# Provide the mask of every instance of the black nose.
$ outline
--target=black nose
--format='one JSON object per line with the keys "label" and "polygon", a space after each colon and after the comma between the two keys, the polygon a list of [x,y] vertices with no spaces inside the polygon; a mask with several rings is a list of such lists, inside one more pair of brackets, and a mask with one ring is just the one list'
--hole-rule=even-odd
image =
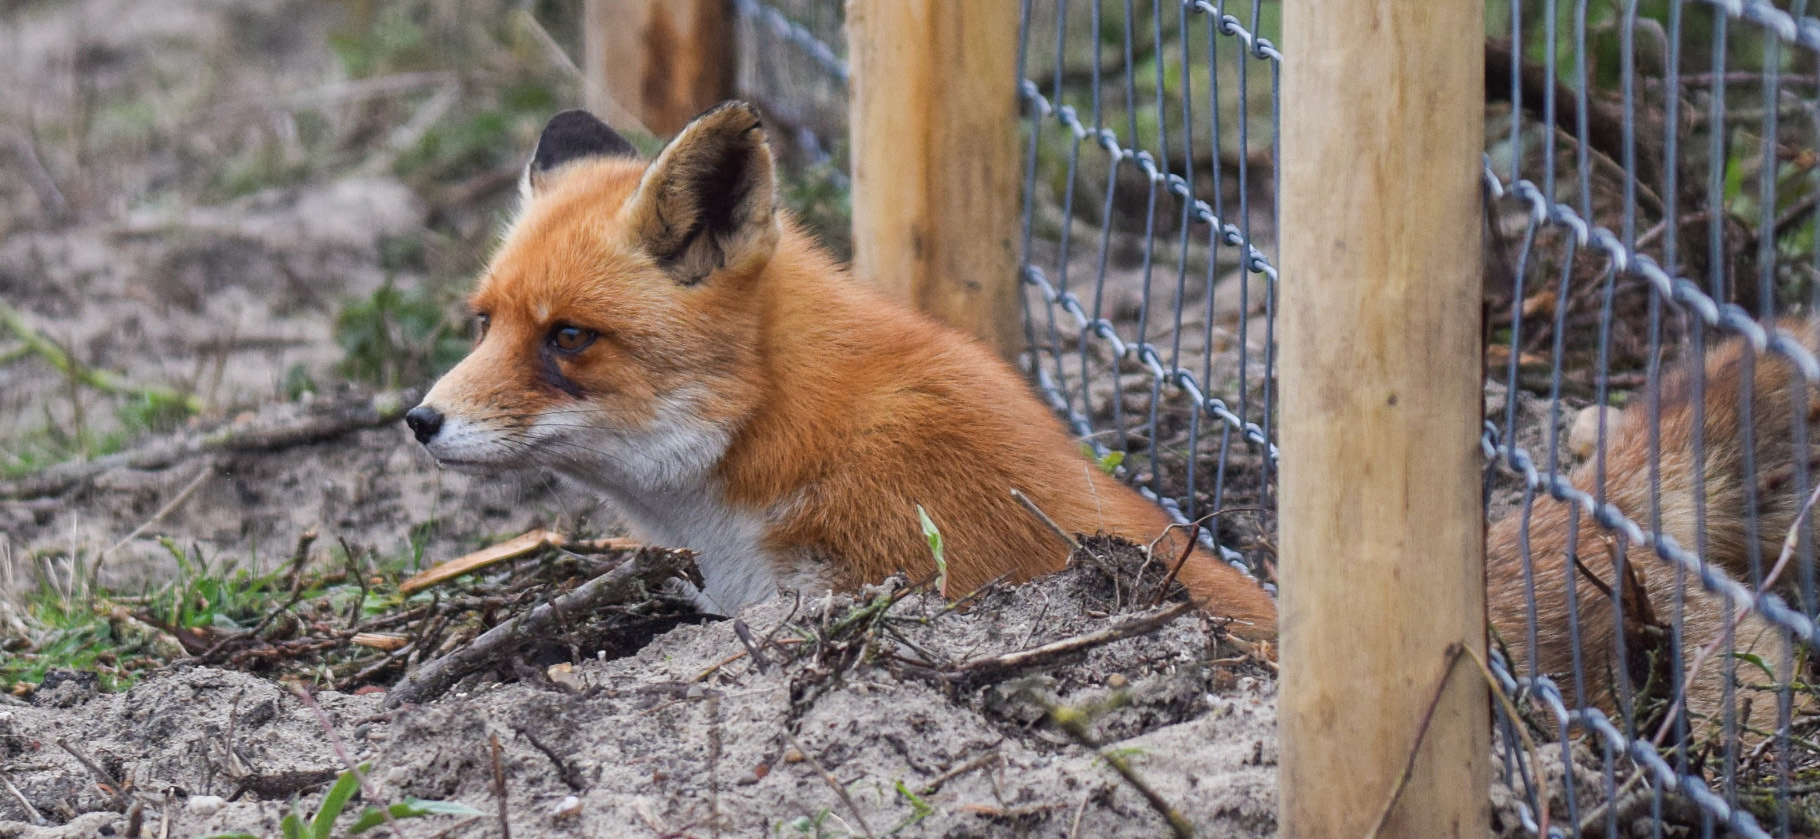
{"label": "black nose", "polygon": [[408,412],[405,416],[405,421],[420,443],[427,443],[436,436],[442,426],[444,419],[443,415],[435,409],[424,405],[419,405]]}

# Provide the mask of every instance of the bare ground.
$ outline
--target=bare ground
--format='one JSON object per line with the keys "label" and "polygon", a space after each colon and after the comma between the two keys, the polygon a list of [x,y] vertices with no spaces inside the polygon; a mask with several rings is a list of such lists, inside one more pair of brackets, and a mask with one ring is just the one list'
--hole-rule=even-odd
{"label": "bare ground", "polygon": [[[1086,709],[1094,738],[1120,757],[1207,836],[1269,836],[1275,825],[1274,685],[1254,663],[1220,650],[1205,620],[1185,615],[1148,634],[1002,671],[969,670],[967,664],[1095,631],[1139,615],[1108,617],[1105,579],[1087,567],[1032,584],[986,594],[973,609],[951,613],[936,598],[911,594],[893,610],[901,639],[854,651],[836,640],[802,640],[852,612],[854,601],[842,595],[810,602],[773,601],[742,616],[754,636],[773,639],[762,670],[743,649],[731,620],[673,630],[630,658],[582,664],[556,682],[503,684],[472,679],[431,703],[388,712],[384,694],[316,696],[350,759],[371,763],[372,793],[391,802],[407,796],[463,802],[489,813],[455,835],[499,833],[490,739],[501,741],[505,815],[515,836],[798,835],[794,824],[821,824],[822,835],[1031,836],[1154,836],[1166,829],[1161,817],[1097,755],[1045,723],[1047,706]],[[18,800],[0,796],[1,837],[86,836],[126,828],[128,807],[97,787],[95,774],[54,743],[67,736],[143,802],[148,825],[170,817],[175,836],[236,829],[274,835],[291,795],[319,790],[345,766],[321,720],[285,686],[242,674],[205,668],[182,668],[121,694],[99,694],[78,678],[38,691],[31,704],[0,708],[0,751],[6,775],[57,827],[30,827]],[[458,820],[443,817],[402,822],[407,835],[432,835]],[[190,796],[241,796],[215,814],[200,815]],[[552,815],[571,794],[580,801],[578,815]],[[929,668],[904,664],[912,649]]]}

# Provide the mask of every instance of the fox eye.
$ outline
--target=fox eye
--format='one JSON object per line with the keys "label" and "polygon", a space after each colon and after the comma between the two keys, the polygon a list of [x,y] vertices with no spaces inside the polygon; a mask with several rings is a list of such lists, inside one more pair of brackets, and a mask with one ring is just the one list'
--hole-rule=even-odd
{"label": "fox eye", "polygon": [[553,330],[549,338],[550,345],[558,351],[571,354],[581,351],[593,343],[598,334],[592,330],[574,326],[559,326]]}
{"label": "fox eye", "polygon": [[474,315],[476,327],[476,342],[484,338],[490,325],[490,315],[483,313],[478,313]]}

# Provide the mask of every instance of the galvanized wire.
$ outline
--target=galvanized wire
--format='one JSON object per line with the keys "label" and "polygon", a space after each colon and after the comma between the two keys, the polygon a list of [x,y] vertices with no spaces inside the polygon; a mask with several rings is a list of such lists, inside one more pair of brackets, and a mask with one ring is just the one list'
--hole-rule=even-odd
{"label": "galvanized wire", "polygon": [[[1214,2],[1140,4],[1134,0],[1025,0],[1020,58],[1030,54],[1032,13],[1053,25],[1054,53],[1040,75],[1021,61],[1018,88],[1030,125],[1023,279],[1032,293],[1026,297],[1031,372],[1039,387],[1098,456],[1129,448],[1135,434],[1154,442],[1163,432],[1169,409],[1188,414],[1187,451],[1217,447],[1210,470],[1165,463],[1157,445],[1123,469],[1181,522],[1220,509],[1236,497],[1229,454],[1236,443],[1262,456],[1245,500],[1252,503],[1267,495],[1278,454],[1271,429],[1274,352],[1269,346],[1277,275],[1272,259],[1255,234],[1252,214],[1265,213],[1262,229],[1275,231],[1274,195],[1257,207],[1255,157],[1274,161],[1276,81],[1282,55],[1270,40],[1255,33],[1260,6],[1253,2],[1249,22]],[[762,78],[778,55],[801,57],[809,70],[844,92],[851,76],[838,38],[839,4],[828,0],[735,0],[734,8],[745,22],[754,93],[789,125],[804,126],[798,115],[814,105],[791,98],[796,91]],[[1255,319],[1265,318],[1263,347],[1239,340],[1235,361],[1241,386],[1227,393],[1215,390],[1213,274],[1223,253],[1237,254],[1237,271],[1263,279],[1264,312],[1254,313],[1252,283],[1239,284],[1238,335],[1249,336]],[[1039,206],[1074,214],[1082,194],[1083,150],[1095,156],[1104,185],[1101,222],[1117,214],[1118,190],[1143,190],[1143,237],[1124,235],[1113,224],[1069,223],[1048,237],[1032,234]],[[1136,273],[1144,279],[1135,311],[1113,311],[1106,297],[1108,271],[1116,271],[1114,251],[1139,239]],[[1040,133],[1061,133],[1068,141],[1066,184],[1056,202],[1035,194]],[[1146,405],[1128,417],[1121,398],[1090,404],[1089,386],[1115,376],[1120,367],[1148,374]],[[1205,120],[1197,123],[1196,79],[1171,82],[1163,59],[1144,69],[1148,102],[1138,97],[1140,39],[1156,57],[1174,49],[1183,67],[1207,68]],[[1088,116],[1051,96],[1069,87],[1067,56],[1071,37],[1079,44],[1092,37]],[[1032,245],[1066,254],[1078,247],[1077,233],[1097,244],[1089,293],[1064,258],[1055,264],[1032,258]],[[1236,147],[1235,167],[1214,166],[1205,177],[1171,162],[1174,149],[1187,160],[1203,146],[1217,159]],[[798,129],[812,162],[828,161],[836,144],[820,132]],[[1272,116],[1268,150],[1251,136],[1248,114],[1268,109]],[[1188,306],[1198,295],[1205,334],[1186,344]],[[1271,95],[1261,104],[1245,86],[1251,73],[1270,79]],[[1190,263],[1205,258],[1205,276],[1191,275]],[[1084,32],[1069,7],[1092,22]],[[1227,548],[1231,561],[1250,558]],[[1046,95],[1036,77],[1052,84]]]}
{"label": "galvanized wire", "polygon": [[844,5],[836,0],[796,0],[780,5],[759,0],[731,0],[739,23],[741,67],[739,78],[740,95],[756,101],[770,118],[773,129],[783,128],[794,147],[802,152],[802,164],[820,170],[841,192],[851,189],[840,142],[831,138],[845,136],[845,104],[850,77],[841,30],[844,19]]}
{"label": "galvanized wire", "polygon": [[[1572,645],[1572,668],[1549,674],[1498,656],[1494,668],[1506,691],[1547,719],[1562,742],[1584,733],[1597,771],[1582,763],[1573,774],[1610,803],[1640,777],[1647,804],[1656,837],[1673,796],[1695,805],[1700,835],[1787,836],[1817,807],[1794,799],[1794,764],[1820,755],[1797,755],[1792,735],[1796,651],[1817,645],[1812,525],[1797,526],[1795,605],[1764,584],[1766,565],[1758,516],[1765,470],[1788,468],[1799,498],[1811,488],[1805,406],[1820,382],[1820,361],[1773,318],[1795,312],[1815,293],[1814,235],[1801,244],[1783,228],[1790,206],[1817,200],[1810,171],[1820,127],[1815,85],[1791,98],[1783,81],[1790,49],[1810,65],[1820,47],[1820,21],[1805,16],[1804,1],[1786,10],[1764,0],[1669,0],[1650,4],[1653,18],[1629,0],[1597,27],[1589,25],[1589,1],[1511,0],[1494,24],[1509,44],[1508,131],[1496,131],[1484,168],[1493,237],[1516,243],[1502,379],[1506,402],[1502,415],[1486,423],[1484,454],[1518,482],[1522,566],[1529,576],[1525,660],[1537,661],[1538,638],[1551,633]],[[1532,516],[1543,495],[1571,506],[1565,545],[1577,545],[1576,527],[1593,527],[1615,539],[1610,601],[1618,616],[1649,604],[1628,604],[1617,580],[1627,545],[1646,550],[1678,584],[1672,614],[1666,658],[1676,686],[1694,646],[1689,619],[1719,620],[1723,686],[1715,720],[1691,727],[1686,696],[1676,689],[1664,732],[1642,730],[1624,676],[1617,677],[1615,707],[1593,707],[1587,689],[1613,677],[1583,667],[1582,651],[1591,656],[1575,602],[1581,572],[1567,570],[1565,616],[1538,615],[1531,548]],[[1647,508],[1620,509],[1607,490],[1640,464],[1607,458],[1622,430],[1599,413],[1596,445],[1577,481],[1569,476],[1562,443],[1568,367],[1584,364],[1591,343],[1592,406],[1604,405],[1620,390],[1612,337],[1619,329],[1647,335],[1634,401],[1647,427]],[[1506,719],[1502,757],[1528,831],[1538,832],[1537,812],[1549,808],[1553,835],[1621,832],[1618,807],[1580,799],[1573,783],[1543,802],[1534,766],[1511,743],[1516,729],[1536,721]],[[1758,463],[1753,388],[1756,367],[1774,357],[1790,371],[1799,406],[1791,416],[1793,463]],[[1687,368],[1688,451],[1665,450],[1663,383],[1671,366]],[[1774,725],[1748,726],[1740,708],[1741,661],[1753,658],[1770,675]],[[1787,642],[1774,663],[1740,649],[1728,616],[1746,607]],[[1745,550],[1739,579],[1710,554],[1709,527],[1725,527]],[[1594,76],[1598,39],[1617,29],[1616,101]],[[1705,352],[1726,341],[1743,344],[1723,380],[1708,381],[1700,362]],[[1593,136],[1592,114],[1615,105],[1619,116],[1617,148]],[[1731,244],[1755,235],[1750,275],[1735,267]],[[1541,69],[1542,102],[1525,102],[1524,70]],[[1682,545],[1669,531],[1668,517],[1693,522],[1694,544]],[[1518,442],[1539,420],[1546,453],[1539,457]],[[1543,352],[1549,360],[1545,384],[1519,376]],[[1639,132],[1640,110],[1661,99],[1660,120]],[[1625,631],[1612,632],[1612,661],[1628,662]],[[1523,399],[1543,400],[1546,417],[1519,418]],[[1704,53],[1704,89],[1685,65]],[[1712,752],[1702,767],[1689,754],[1697,740]],[[1656,61],[1650,73],[1637,66],[1642,42]],[[1749,84],[1762,92],[1754,101],[1727,90]],[[1597,310],[1595,319],[1570,322],[1570,310]],[[1709,423],[1705,408],[1726,402],[1732,405]],[[1773,755],[1752,761],[1746,735],[1762,738],[1750,750]],[[1692,601],[1680,592],[1697,590],[1714,598]],[[1533,343],[1531,331],[1548,333],[1546,347]],[[1646,215],[1657,220],[1646,234],[1637,232]],[[1807,119],[1793,125],[1782,119],[1790,111]],[[1638,145],[1652,140],[1661,145],[1646,155]],[[1672,736],[1667,754],[1654,744]]]}
{"label": "galvanized wire", "polygon": [[[1661,735],[1640,729],[1636,692],[1622,676],[1610,708],[1586,700],[1601,679],[1579,617],[1577,576],[1564,580],[1567,616],[1539,616],[1534,571],[1524,593],[1529,620],[1509,638],[1529,655],[1491,658],[1498,686],[1525,709],[1523,718],[1499,716],[1500,758],[1523,827],[1536,834],[1546,811],[1550,835],[1616,834],[1641,817],[1649,836],[1669,835],[1663,820],[1691,804],[1699,835],[1790,836],[1815,804],[1796,800],[1797,756],[1792,651],[1815,647],[1820,590],[1811,528],[1801,528],[1790,585],[1769,589],[1757,532],[1758,477],[1784,464],[1760,463],[1748,444],[1734,475],[1708,472],[1708,388],[1739,389],[1721,433],[1754,440],[1750,370],[1777,359],[1809,394],[1820,381],[1820,359],[1771,319],[1820,304],[1820,34],[1804,0],[1489,0],[1493,42],[1507,43],[1509,87],[1488,131],[1484,175],[1491,239],[1515,254],[1499,339],[1507,356],[1490,372],[1506,403],[1486,424],[1487,492],[1521,521],[1521,567],[1534,569],[1529,527],[1542,506],[1564,503],[1568,546],[1584,531],[1610,538],[1618,570],[1632,546],[1678,585],[1666,619],[1671,676],[1683,679],[1692,612],[1748,610],[1792,645],[1764,668],[1783,673],[1759,760],[1743,748],[1750,724],[1736,708],[1740,658],[1723,654],[1724,694],[1709,735],[1689,722],[1684,695]],[[1277,459],[1274,414],[1279,71],[1286,58],[1273,39],[1277,3],[1210,0],[1022,0],[1017,89],[1025,111],[1022,241],[1027,361],[1036,385],[1096,455],[1131,452],[1118,469],[1185,522],[1241,504],[1270,507]],[[1575,473],[1562,437],[1571,409],[1625,399],[1645,418],[1647,501],[1612,494],[1636,482],[1638,463],[1613,455],[1623,435],[1640,433],[1599,414],[1591,453]],[[736,8],[844,89],[847,69],[826,30],[761,0],[736,0]],[[1665,451],[1663,383],[1678,366],[1690,368],[1691,451]],[[1541,767],[1516,743],[1523,728],[1560,743],[1578,781],[1542,800]],[[1708,526],[1739,527],[1750,555],[1736,575],[1712,561]],[[1707,382],[1697,361],[1727,340],[1741,345],[1739,382]],[[1249,545],[1218,529],[1227,559],[1255,568],[1273,524],[1266,519]],[[1795,411],[1793,485],[1802,497],[1811,489],[1805,411]],[[1535,672],[1538,645],[1559,636],[1572,646],[1571,664],[1558,672]],[[1707,481],[1738,480],[1745,517],[1708,499]],[[1740,217],[1750,234],[1750,272],[1733,268]],[[1696,521],[1691,545],[1669,533],[1669,515]],[[1643,607],[1615,584],[1606,595],[1618,614]],[[1621,631],[1610,640],[1615,661],[1630,660]],[[1713,753],[1697,761],[1690,744],[1709,739]]]}
{"label": "galvanized wire", "polygon": [[[1139,4],[1130,0],[1028,0],[1023,5],[1020,90],[1027,121],[1023,278],[1031,292],[1026,297],[1027,359],[1041,391],[1098,456],[1134,450],[1143,460],[1125,459],[1124,471],[1182,522],[1220,511],[1234,502],[1234,443],[1258,454],[1244,503],[1268,505],[1278,453],[1272,428],[1274,365],[1272,324],[1278,271],[1258,230],[1276,231],[1274,187],[1259,201],[1257,160],[1275,161],[1277,82],[1282,52],[1257,30],[1260,4],[1252,2],[1248,21],[1213,2]],[[1228,353],[1217,350],[1215,290],[1223,281],[1237,286],[1236,343]],[[1271,137],[1267,149],[1252,136],[1252,114],[1268,111]],[[1235,277],[1218,275],[1226,253],[1236,254]],[[1219,365],[1237,368],[1236,383],[1215,381]],[[1226,547],[1225,556],[1245,566],[1257,556]],[[1268,97],[1252,89],[1253,75],[1270,80]],[[1263,312],[1254,312],[1254,292],[1263,294]],[[1190,317],[1198,312],[1202,323],[1194,336]],[[1030,55],[1047,49],[1046,66]]]}

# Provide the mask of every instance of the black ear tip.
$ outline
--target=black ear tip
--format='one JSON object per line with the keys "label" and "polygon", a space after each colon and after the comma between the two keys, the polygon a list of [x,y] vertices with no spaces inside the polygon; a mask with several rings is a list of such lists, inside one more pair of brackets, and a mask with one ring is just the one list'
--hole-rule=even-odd
{"label": "black ear tip", "polygon": [[597,130],[603,129],[612,130],[603,122],[586,109],[567,109],[552,116],[544,130],[546,134],[554,131],[559,132]]}
{"label": "black ear tip", "polygon": [[588,111],[580,109],[569,109],[552,116],[541,134],[532,163],[533,169],[545,171],[580,157],[602,155],[637,157],[637,151],[628,141]]}

